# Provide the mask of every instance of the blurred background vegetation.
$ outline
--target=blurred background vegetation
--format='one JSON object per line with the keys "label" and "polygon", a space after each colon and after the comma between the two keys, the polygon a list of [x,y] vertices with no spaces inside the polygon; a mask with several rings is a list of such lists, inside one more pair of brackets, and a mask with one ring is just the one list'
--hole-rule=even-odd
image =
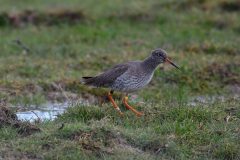
{"label": "blurred background vegetation", "polygon": [[[154,48],[164,48],[173,61],[181,67],[182,71],[178,71],[168,65],[161,65],[156,72],[152,81],[146,89],[137,93],[138,98],[146,102],[151,102],[150,107],[146,104],[140,105],[140,109],[147,113],[145,119],[137,120],[133,117],[129,117],[124,121],[107,115],[117,116],[109,105],[104,109],[93,106],[93,108],[72,108],[58,121],[39,125],[46,131],[23,143],[16,130],[9,128],[1,130],[0,134],[4,141],[0,153],[9,153],[8,158],[12,156],[12,148],[25,154],[16,154],[30,159],[39,158],[54,158],[55,152],[61,152],[60,159],[78,158],[89,153],[78,148],[90,147],[94,158],[112,154],[109,150],[103,149],[93,142],[97,141],[104,146],[113,145],[113,141],[102,144],[98,139],[107,140],[107,136],[124,143],[118,143],[118,147],[124,144],[126,148],[130,148],[136,156],[139,148],[143,154],[139,159],[148,157],[155,158],[160,155],[164,158],[174,158],[178,159],[197,158],[235,159],[239,158],[239,100],[230,100],[226,102],[211,105],[206,108],[202,107],[190,108],[184,105],[194,96],[214,96],[219,95],[232,97],[240,94],[240,4],[238,0],[137,0],[107,0],[101,1],[89,0],[85,1],[75,0],[68,1],[60,0],[10,0],[6,1],[0,0],[0,99],[11,104],[39,104],[49,101],[66,101],[66,96],[72,100],[80,97],[95,102],[96,97],[102,96],[105,90],[92,89],[79,84],[80,77],[94,75],[116,64],[130,60],[145,59]],[[226,108],[235,108],[234,113],[235,119],[226,127]],[[57,125],[63,121],[69,123],[61,133],[53,129],[53,125]],[[84,136],[90,134],[90,138],[80,144],[74,141]],[[110,156],[109,159],[133,154],[121,150],[121,154]],[[10,147],[7,144],[12,137],[16,138]],[[68,157],[68,151],[72,153],[72,157]],[[93,128],[99,125],[103,128]],[[120,138],[115,135],[120,132]],[[78,131],[81,127],[85,131]],[[46,140],[43,145],[42,138]],[[202,129],[203,123],[206,128]],[[60,143],[62,147],[57,148]],[[178,107],[183,107],[181,111]],[[146,126],[142,126],[143,122]]]}
{"label": "blurred background vegetation", "polygon": [[164,91],[164,85],[181,85],[192,93],[204,94],[209,93],[222,93],[226,88],[232,90],[239,86],[239,50],[240,35],[239,1],[212,0],[208,1],[204,0],[160,1],[105,1],[100,3],[95,1],[59,1],[51,0],[46,2],[38,1],[11,1],[0,1],[0,27],[1,41],[0,46],[1,50],[0,69],[1,76],[0,85],[15,90],[25,88],[28,84],[45,90],[49,83],[62,81],[66,87],[77,84],[81,76],[86,75],[94,75],[114,64],[130,60],[142,59],[149,55],[151,50],[160,47],[168,51],[171,58],[182,67],[183,72],[177,72],[168,66],[160,67],[166,71],[158,71],[152,83],[151,88]]}

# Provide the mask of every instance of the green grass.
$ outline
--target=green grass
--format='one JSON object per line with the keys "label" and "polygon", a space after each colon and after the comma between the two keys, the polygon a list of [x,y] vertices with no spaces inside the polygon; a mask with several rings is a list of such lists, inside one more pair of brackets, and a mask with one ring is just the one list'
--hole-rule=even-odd
{"label": "green grass", "polygon": [[[144,117],[138,118],[128,111],[124,110],[126,116],[122,119],[109,104],[90,106],[74,106],[68,109],[66,113],[53,122],[44,122],[37,124],[42,131],[26,137],[19,135],[16,128],[7,126],[0,128],[0,157],[11,159],[23,158],[34,159],[95,159],[99,158],[106,159],[171,159],[240,159],[239,133],[239,121],[240,117],[239,106],[239,100],[231,100],[232,94],[238,94],[237,88],[240,84],[240,35],[239,9],[236,12],[237,1],[232,0],[228,2],[223,0],[218,1],[164,0],[160,2],[155,0],[145,1],[107,0],[97,4],[94,0],[84,1],[61,1],[52,0],[44,2],[40,1],[21,1],[11,0],[6,2],[0,2],[0,91],[0,99],[14,105],[40,104],[52,99],[49,93],[62,92],[75,93],[80,96],[87,94],[102,95],[107,90],[87,88],[79,83],[80,77],[94,75],[115,64],[131,60],[142,59],[148,56],[153,49],[160,47],[165,49],[173,61],[181,67],[181,71],[176,70],[171,66],[164,64],[156,71],[153,79],[147,88],[138,92],[138,97],[146,103],[142,104],[133,103],[137,108],[145,113]],[[7,14],[14,14],[18,15],[26,10],[37,10],[37,13],[43,13],[48,14],[52,11],[60,12],[73,11],[82,11],[84,19],[76,23],[59,22],[54,24],[23,24],[16,27],[4,19]],[[190,107],[186,105],[192,97],[200,95],[212,96],[219,95],[230,97],[228,101]],[[225,110],[234,108],[227,123],[224,119],[230,114]],[[20,41],[27,49],[16,43],[16,39]],[[57,88],[55,84],[60,85],[63,89]],[[57,129],[64,123],[63,129]]]}
{"label": "green grass", "polygon": [[[239,158],[239,117],[240,112],[239,107],[226,122],[225,117],[229,115],[225,110],[230,108],[228,103],[216,103],[205,107],[201,106],[191,107],[184,106],[178,107],[169,107],[168,104],[161,104],[145,105],[142,110],[145,112],[145,116],[141,118],[137,118],[129,111],[125,112],[124,118],[119,117],[109,104],[100,109],[96,106],[92,107],[79,105],[69,108],[66,113],[53,122],[47,122],[38,124],[42,131],[26,137],[19,136],[15,129],[7,127],[2,128],[0,132],[3,146],[0,151],[5,155],[2,151],[6,150],[6,147],[11,148],[12,154],[32,154],[36,157],[46,159],[66,159],[71,157],[71,159],[78,159],[83,156],[87,159],[103,158],[113,159],[129,159],[133,158],[142,159],[148,158],[153,159],[159,158],[166,159],[172,158],[177,159],[237,159]],[[230,105],[237,105],[238,101],[233,101]],[[58,130],[62,123],[64,123],[64,127]]]}

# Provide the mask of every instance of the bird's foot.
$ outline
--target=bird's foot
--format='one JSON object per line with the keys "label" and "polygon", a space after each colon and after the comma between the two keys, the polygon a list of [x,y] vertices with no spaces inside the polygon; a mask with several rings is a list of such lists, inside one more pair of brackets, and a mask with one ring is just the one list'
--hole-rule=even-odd
{"label": "bird's foot", "polygon": [[144,113],[143,112],[139,112],[135,114],[139,117],[140,117],[144,115]]}
{"label": "bird's foot", "polygon": [[136,114],[136,116],[140,117],[144,115],[143,113],[138,111],[131,106],[126,102],[128,102],[128,98],[126,95],[123,99],[123,104],[124,104],[126,108],[130,110]]}

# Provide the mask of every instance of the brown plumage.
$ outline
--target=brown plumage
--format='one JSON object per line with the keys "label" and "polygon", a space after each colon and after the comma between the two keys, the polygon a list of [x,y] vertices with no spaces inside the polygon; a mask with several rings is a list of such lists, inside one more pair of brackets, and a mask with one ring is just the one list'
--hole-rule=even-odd
{"label": "brown plumage", "polygon": [[110,87],[118,77],[124,73],[128,68],[128,66],[124,64],[120,64],[113,67],[114,68],[109,69],[102,73],[94,77],[81,77],[83,78],[82,81],[84,84],[93,86],[98,87]]}

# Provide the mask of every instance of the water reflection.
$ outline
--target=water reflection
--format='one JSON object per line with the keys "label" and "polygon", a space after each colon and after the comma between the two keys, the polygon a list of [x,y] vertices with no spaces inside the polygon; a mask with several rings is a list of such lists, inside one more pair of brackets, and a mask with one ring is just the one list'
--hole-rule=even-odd
{"label": "water reflection", "polygon": [[56,118],[57,116],[58,115],[64,113],[64,112],[71,104],[72,103],[65,102],[63,103],[48,103],[40,105],[41,106],[32,105],[28,107],[28,110],[22,111],[17,112],[17,116],[19,120],[29,121],[32,122],[36,120],[42,120],[40,121],[48,120],[52,120]]}

